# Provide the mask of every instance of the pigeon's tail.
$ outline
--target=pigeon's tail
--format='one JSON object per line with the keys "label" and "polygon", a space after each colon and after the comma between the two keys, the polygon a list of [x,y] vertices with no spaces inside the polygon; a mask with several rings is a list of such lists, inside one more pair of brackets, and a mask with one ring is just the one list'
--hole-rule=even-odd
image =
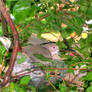
{"label": "pigeon's tail", "polygon": [[30,44],[35,45],[46,43],[48,43],[48,41],[47,40],[38,38],[36,34],[32,34],[28,41],[28,43],[32,43]]}

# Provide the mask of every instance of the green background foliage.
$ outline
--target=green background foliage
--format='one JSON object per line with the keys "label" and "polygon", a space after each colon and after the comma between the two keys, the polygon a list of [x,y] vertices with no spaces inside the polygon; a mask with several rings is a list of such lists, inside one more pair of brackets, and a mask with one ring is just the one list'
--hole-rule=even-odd
{"label": "green background foliage", "polygon": [[[41,38],[41,34],[43,33],[50,32],[59,32],[61,33],[63,38],[67,38],[71,33],[75,32],[80,36],[83,30],[82,28],[84,23],[85,23],[85,20],[91,20],[92,18],[92,0],[76,0],[73,4],[72,2],[66,3],[64,1],[64,0],[6,0],[6,6],[10,9],[9,12],[13,15],[15,19],[13,20],[15,24],[15,26],[20,25],[20,27],[16,29],[19,31],[21,30],[23,31],[19,33],[21,45],[24,46],[32,33],[36,33],[39,38]],[[79,51],[79,52],[83,54],[86,59],[84,59],[81,57],[77,55],[76,57],[68,56],[70,55],[64,55],[68,52],[62,52],[60,53],[61,57],[66,58],[65,63],[67,64],[68,68],[74,68],[76,67],[71,65],[80,62],[88,62],[88,63],[92,62],[92,58],[91,54],[92,50],[92,30],[88,30],[88,32],[91,32],[86,39],[81,39],[77,42],[80,46],[80,48],[76,47],[73,48]],[[27,92],[26,87],[23,85],[28,85],[30,79],[28,76],[26,77],[21,78],[19,84],[17,82],[11,83],[10,82],[10,86],[7,89],[5,88],[4,87],[2,92],[13,92],[14,90],[17,92]],[[88,73],[84,79],[83,80],[86,86],[87,87],[83,87],[86,89],[86,92],[91,92],[92,88],[91,82],[92,80],[92,72],[88,72]],[[66,92],[67,88],[66,83],[63,82],[58,85],[58,90],[64,92]],[[63,11],[63,9],[66,9],[73,8],[77,5],[79,5],[79,7],[78,11]],[[61,51],[62,48],[67,48],[67,46],[63,43],[65,42],[58,42],[56,43],[59,47]],[[59,12],[57,12],[58,6],[57,4],[61,4],[61,3],[65,3],[65,5]],[[79,91],[75,88],[69,87],[70,92],[77,92]],[[75,43],[73,39],[69,39],[68,42],[70,46]],[[4,53],[0,54],[0,63],[2,63],[2,61]],[[43,56],[36,56],[42,60],[46,61],[49,59],[44,58],[40,58]],[[0,36],[2,36],[3,35],[1,25],[0,23]],[[63,23],[67,25],[67,27],[66,28],[62,28],[61,25]],[[19,59],[19,63],[22,63],[25,58],[26,57]],[[4,47],[0,44],[0,53],[1,53]],[[86,64],[88,68],[92,68],[92,65],[90,64]],[[31,86],[30,89],[36,90],[36,88]],[[24,27],[29,24],[31,25],[27,28],[24,28]],[[82,64],[78,64],[79,67],[84,64],[86,63],[80,63]],[[44,17],[43,19],[45,20],[41,20],[42,17],[48,15],[48,17]],[[85,81],[89,82],[90,86],[88,88],[88,84]],[[92,28],[92,24],[89,25],[89,28]],[[69,72],[74,72],[73,70],[69,70]],[[11,31],[9,28],[9,32],[11,33]],[[90,48],[90,52],[88,51]],[[69,1],[70,0],[65,0],[67,1]]]}

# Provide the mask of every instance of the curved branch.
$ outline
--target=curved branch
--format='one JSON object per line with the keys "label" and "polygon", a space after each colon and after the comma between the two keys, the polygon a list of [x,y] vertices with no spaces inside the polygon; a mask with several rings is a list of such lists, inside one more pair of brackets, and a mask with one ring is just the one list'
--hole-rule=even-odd
{"label": "curved branch", "polygon": [[5,6],[3,2],[3,0],[0,0],[0,11],[6,20],[8,24],[9,24],[13,34],[14,42],[14,46],[12,54],[9,65],[9,67],[4,77],[4,79],[0,86],[2,87],[2,86],[6,85],[8,81],[10,78],[11,72],[12,72],[15,61],[16,60],[17,52],[21,50],[21,48],[19,44],[19,38],[18,33],[15,26],[14,25],[13,21],[12,20],[9,15],[8,10]]}

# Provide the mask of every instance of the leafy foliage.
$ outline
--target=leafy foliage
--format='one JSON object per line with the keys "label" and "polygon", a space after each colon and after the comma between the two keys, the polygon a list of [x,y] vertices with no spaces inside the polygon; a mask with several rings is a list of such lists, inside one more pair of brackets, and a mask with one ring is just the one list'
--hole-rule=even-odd
{"label": "leafy foliage", "polygon": [[1,52],[0,57],[0,65],[2,63],[4,54],[5,54],[6,50],[2,44],[0,42],[0,54]]}
{"label": "leafy foliage", "polygon": [[26,76],[22,78],[21,77],[20,84],[23,85],[28,85],[28,84],[30,81],[30,76]]}
{"label": "leafy foliage", "polygon": [[27,91],[24,87],[20,85],[15,83],[11,83],[9,87],[8,88],[4,88],[3,87],[2,92],[15,92],[13,91],[20,92],[27,92]]}
{"label": "leafy foliage", "polygon": [[2,34],[2,29],[0,25],[0,37]]}
{"label": "leafy foliage", "polygon": [[60,92],[66,92],[66,85],[64,84],[59,84],[59,86]]}
{"label": "leafy foliage", "polygon": [[[60,32],[62,37],[63,38],[67,39],[73,32],[76,32],[77,36],[80,37],[81,37],[81,33],[83,32],[83,27],[85,23],[85,21],[91,20],[92,18],[92,0],[75,0],[73,3],[72,0],[6,0],[6,4],[9,9],[10,7],[10,14],[13,14],[14,18],[14,20],[13,20],[16,26],[19,25],[19,26],[17,29],[19,33],[20,39],[22,46],[26,43],[30,35],[33,33],[37,34],[37,37],[41,38],[41,34],[43,33],[56,32],[54,33]],[[71,56],[72,51],[70,50],[66,50],[60,53],[60,56],[65,59],[64,61],[68,68],[75,68],[77,64],[80,68],[82,65],[86,65],[88,69],[89,68],[92,68],[91,61],[92,63],[92,31],[92,24],[90,24],[86,26],[91,29],[89,30],[87,30],[88,37],[86,39],[80,38],[81,39],[76,41],[75,42],[76,38],[71,38],[67,40],[67,42],[71,48],[72,48],[79,53],[73,55],[75,55],[76,56]],[[35,90],[33,91],[36,92],[36,88],[32,86],[29,89],[28,85],[30,81],[30,77],[28,76],[19,79],[19,85],[17,82],[9,83],[11,84],[7,87],[9,88],[5,88],[1,89],[4,90],[1,92],[14,92],[12,91],[21,92],[27,92],[26,88],[31,90]],[[91,78],[92,72],[87,72],[87,75],[83,78],[82,79],[84,83],[84,87],[86,90],[86,92],[91,92],[92,88],[91,82],[92,80],[92,76]],[[59,84],[57,88],[60,92],[66,92],[68,82],[65,82],[61,81],[63,82]],[[67,47],[64,42],[59,41],[55,43],[59,46],[60,50],[65,49],[67,49]],[[2,63],[3,57],[5,50],[0,43],[0,64]],[[51,61],[52,63],[52,60],[46,58],[41,55],[34,55],[38,58],[43,61]],[[57,65],[57,68],[62,68],[63,63],[61,63],[57,61],[53,61],[54,63],[52,67],[54,67],[54,65]],[[78,92],[78,87],[73,88],[72,86],[68,86],[69,92]],[[18,60],[19,65],[20,64],[25,61],[26,57],[22,57],[22,58]],[[2,30],[0,25],[0,37],[2,34]],[[68,72],[70,72],[74,73],[74,70],[68,70]],[[62,27],[62,23],[66,25],[66,27]],[[50,73],[47,73],[48,77],[49,79],[50,77]],[[72,46],[73,44],[77,46]],[[10,28],[9,31],[10,33]],[[90,87],[89,85],[90,82]],[[26,85],[27,87],[24,86]],[[57,64],[58,62],[58,66]]]}
{"label": "leafy foliage", "polygon": [[20,58],[17,59],[17,63],[20,64],[24,62],[25,62],[27,57],[23,55],[20,53],[18,53],[18,57]]}

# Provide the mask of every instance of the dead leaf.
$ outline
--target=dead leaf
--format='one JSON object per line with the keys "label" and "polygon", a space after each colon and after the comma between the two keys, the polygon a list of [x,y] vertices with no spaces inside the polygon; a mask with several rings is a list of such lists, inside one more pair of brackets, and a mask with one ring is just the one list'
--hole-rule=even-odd
{"label": "dead leaf", "polygon": [[7,37],[3,36],[4,37],[0,37],[0,40],[1,42],[7,50],[10,48],[11,44],[11,42]]}
{"label": "dead leaf", "polygon": [[73,3],[77,0],[68,0]]}
{"label": "dead leaf", "polygon": [[50,33],[45,33],[41,34],[41,37],[47,40],[52,42],[56,42],[60,40],[61,42],[63,39],[60,32],[55,33],[57,32],[48,32]]}
{"label": "dead leaf", "polygon": [[63,23],[62,22],[61,27],[66,28],[67,26],[67,25]]}
{"label": "dead leaf", "polygon": [[79,86],[83,86],[84,83],[79,80],[80,78],[77,76],[72,74],[72,73],[69,73],[65,74],[65,77],[63,79],[68,82],[72,84],[76,84],[79,88]]}

